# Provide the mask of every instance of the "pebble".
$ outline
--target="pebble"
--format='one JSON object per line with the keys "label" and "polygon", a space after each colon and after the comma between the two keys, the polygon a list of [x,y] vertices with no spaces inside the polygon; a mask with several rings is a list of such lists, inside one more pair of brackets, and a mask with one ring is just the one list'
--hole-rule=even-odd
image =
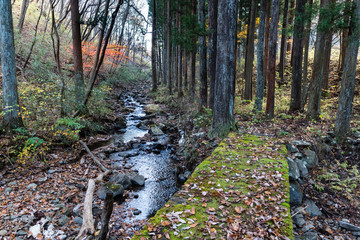
{"label": "pebble", "polygon": [[137,209],[136,208],[133,212],[134,215],[138,215],[141,214],[141,211]]}
{"label": "pebble", "polygon": [[7,230],[0,230],[0,236],[5,236],[7,234]]}
{"label": "pebble", "polygon": [[12,188],[11,187],[8,187],[3,191],[8,194],[12,191]]}
{"label": "pebble", "polygon": [[16,232],[15,236],[23,236],[27,235],[27,232],[26,232],[22,230],[18,230],[20,231]]}
{"label": "pebble", "polygon": [[30,184],[25,188],[30,189],[34,189],[38,186],[36,185],[38,184],[32,183]]}
{"label": "pebble", "polygon": [[80,217],[76,217],[73,221],[73,223],[77,224],[81,226],[83,222],[83,219]]}

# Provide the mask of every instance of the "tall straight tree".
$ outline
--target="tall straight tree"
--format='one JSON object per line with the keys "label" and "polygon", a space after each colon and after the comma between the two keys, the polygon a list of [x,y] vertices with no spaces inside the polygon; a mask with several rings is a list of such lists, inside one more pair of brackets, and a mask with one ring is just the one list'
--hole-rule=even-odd
{"label": "tall straight tree", "polygon": [[300,111],[302,106],[301,102],[301,91],[302,69],[303,50],[304,30],[304,24],[305,8],[306,0],[296,0],[295,20],[294,29],[293,40],[294,38],[293,47],[293,57],[292,80],[291,97],[290,108],[290,112]]}
{"label": "tall straight tree", "polygon": [[327,38],[327,33],[330,27],[323,24],[326,23],[327,13],[326,8],[330,2],[330,0],[322,0],[321,3],[320,13],[318,23],[316,40],[315,45],[314,61],[312,75],[312,86],[309,90],[309,102],[307,112],[307,118],[318,120],[320,117],[321,111],[320,107],[321,99],[321,88],[323,77],[324,72],[325,54],[325,49]]}
{"label": "tall straight tree", "polygon": [[274,116],[275,96],[275,79],[276,63],[277,41],[278,32],[277,31],[279,20],[279,16],[280,0],[274,0],[272,1],[271,24],[270,29],[269,50],[269,54],[268,71],[267,76],[268,74],[268,88],[267,97],[266,114],[272,117]]}
{"label": "tall straight tree", "polygon": [[[196,51],[196,36],[194,32],[191,41],[191,47],[190,56],[191,60],[190,63],[191,81],[190,94],[191,100],[194,100],[195,98],[196,79]],[[196,16],[196,12],[197,0],[191,0],[191,15],[194,19]],[[194,28],[196,27],[194,26],[193,26]]]}
{"label": "tall straight tree", "polygon": [[157,11],[156,6],[157,8],[156,1],[157,0],[152,0],[152,47],[151,52],[152,72],[152,91],[156,91],[157,89],[157,79],[156,60],[156,55],[157,55],[156,51],[157,45],[156,47],[157,37]]}
{"label": "tall straight tree", "polygon": [[85,111],[85,107],[83,103],[84,95],[84,82],[83,71],[82,50],[81,37],[80,22],[79,5],[78,0],[71,0],[71,21],[72,31],[73,53],[74,62],[75,84],[75,96],[76,106],[77,112],[81,113]]}
{"label": "tall straight tree", "polygon": [[256,15],[257,1],[255,0],[251,0],[251,3],[249,21],[247,31],[246,46],[245,67],[245,82],[244,99],[247,100],[252,100],[252,90],[253,86],[252,81],[253,70],[254,52],[254,41],[255,35]]}
{"label": "tall straight tree", "polygon": [[308,89],[308,59],[310,43],[311,24],[312,20],[312,10],[313,0],[309,0],[308,2],[308,6],[306,10],[306,24],[304,32],[304,55],[302,79],[302,90],[301,88],[302,96],[302,103],[301,110],[303,110],[306,102]]}
{"label": "tall straight tree", "polygon": [[268,3],[269,5],[268,0],[261,0],[260,11],[260,16],[258,34],[257,55],[257,83],[256,90],[255,107],[255,111],[260,112],[262,109],[262,105],[264,94],[264,42],[265,32],[266,10]]}
{"label": "tall straight tree", "polygon": [[14,33],[13,26],[12,11],[11,0],[0,0],[0,45],[1,61],[2,71],[3,105],[4,113],[3,120],[3,124],[5,128],[9,132],[16,128],[24,126],[22,120],[20,116],[16,74],[15,52],[14,39]]}
{"label": "tall straight tree", "polygon": [[199,111],[203,111],[203,107],[207,107],[208,88],[207,71],[207,58],[206,39],[205,30],[206,32],[205,17],[206,13],[205,12],[205,0],[199,0],[198,5],[198,22],[201,29],[201,32],[199,38],[199,61],[200,85],[200,98]]}
{"label": "tall straight tree", "polygon": [[209,106],[212,110],[214,107],[215,92],[214,89],[215,85],[216,67],[217,38],[217,29],[218,7],[218,0],[209,0],[208,5],[208,10],[209,12],[208,16],[209,22],[209,29],[210,33],[209,38],[209,62],[208,66],[209,70],[209,102]]}
{"label": "tall straight tree", "polygon": [[166,64],[167,76],[167,83],[170,96],[172,93],[172,69],[171,58],[172,54],[171,33],[171,1],[169,0],[167,0],[166,15],[167,22],[166,31],[166,49],[167,47],[166,54],[167,52],[166,60],[167,66]]}
{"label": "tall straight tree", "polygon": [[267,84],[268,74],[267,76],[268,70],[269,52],[269,43],[270,27],[270,23],[271,5],[272,5],[270,1],[269,0],[267,4],[266,15],[265,31],[264,50],[264,74],[265,72],[264,79],[264,83]]}
{"label": "tall straight tree", "polygon": [[338,107],[335,124],[335,134],[339,141],[343,142],[350,129],[350,118],[352,110],[352,104],[354,96],[356,69],[357,59],[359,47],[360,37],[360,0],[354,0],[355,9],[353,15],[351,19],[348,42],[344,62],[344,67],[343,71],[341,88]]}
{"label": "tall straight tree", "polygon": [[23,0],[21,10],[21,12],[18,24],[18,28],[20,32],[22,31],[25,20],[26,13],[30,2],[30,0]]}
{"label": "tall straight tree", "polygon": [[284,70],[286,62],[286,48],[288,29],[287,31],[288,16],[289,0],[284,0],[283,20],[282,26],[282,30],[281,35],[282,35],[281,40],[280,55],[279,72],[280,82],[283,83],[284,83]]}
{"label": "tall straight tree", "polygon": [[232,127],[233,117],[234,99],[235,65],[236,35],[237,27],[237,0],[229,0],[227,1],[219,1],[218,14],[218,24],[217,47],[217,60],[215,86],[215,98],[213,116],[211,134],[213,136],[226,136]]}

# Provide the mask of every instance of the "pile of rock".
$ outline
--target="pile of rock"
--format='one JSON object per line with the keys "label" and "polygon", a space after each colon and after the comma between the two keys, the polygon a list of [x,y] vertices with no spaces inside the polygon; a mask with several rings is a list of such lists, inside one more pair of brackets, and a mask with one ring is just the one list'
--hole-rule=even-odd
{"label": "pile of rock", "polygon": [[99,189],[97,192],[97,196],[101,199],[104,200],[106,197],[106,192],[110,190],[113,194],[113,197],[115,201],[119,201],[123,200],[124,189],[125,190],[126,190],[133,186],[134,187],[144,186],[145,184],[145,180],[144,176],[137,174],[135,174],[128,176],[124,174],[120,173],[112,177],[108,182],[103,184]]}

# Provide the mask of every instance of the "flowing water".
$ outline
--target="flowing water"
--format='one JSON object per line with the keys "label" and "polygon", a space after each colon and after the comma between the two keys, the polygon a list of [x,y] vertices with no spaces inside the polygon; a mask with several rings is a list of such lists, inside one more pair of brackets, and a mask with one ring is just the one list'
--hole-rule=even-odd
{"label": "flowing water", "polygon": [[[133,198],[129,199],[123,203],[125,209],[139,209],[141,213],[134,216],[128,216],[121,221],[128,222],[136,220],[144,220],[155,214],[177,190],[176,167],[174,162],[171,158],[172,152],[171,145],[167,145],[168,137],[166,134],[158,136],[156,141],[147,142],[143,139],[138,139],[145,136],[149,131],[136,127],[145,121],[144,118],[146,114],[144,110],[144,105],[139,102],[134,96],[127,96],[125,99],[125,106],[133,111],[126,116],[127,126],[124,133],[114,135],[114,141],[126,143],[133,142],[131,150],[115,153],[110,156],[114,165],[124,166],[131,169],[139,174],[144,176],[146,180],[144,187],[137,189],[133,189],[130,194],[137,194],[139,198]],[[156,153],[148,150],[154,148],[154,146],[158,146]]]}

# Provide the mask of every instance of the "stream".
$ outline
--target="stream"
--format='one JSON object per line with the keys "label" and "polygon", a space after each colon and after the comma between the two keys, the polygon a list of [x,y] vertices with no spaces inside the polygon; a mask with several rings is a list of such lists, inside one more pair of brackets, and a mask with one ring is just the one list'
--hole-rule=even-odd
{"label": "stream", "polygon": [[128,94],[123,100],[126,108],[131,109],[131,111],[126,117],[126,128],[121,130],[113,136],[113,143],[128,146],[129,150],[112,153],[109,157],[114,168],[121,169],[128,169],[145,177],[145,184],[143,187],[131,188],[128,196],[136,196],[128,199],[120,205],[128,211],[131,210],[133,214],[127,214],[119,221],[129,223],[141,220],[145,220],[154,215],[178,189],[177,184],[176,167],[173,154],[174,150],[171,144],[169,144],[169,136],[166,134],[154,136],[150,138],[145,136],[150,132],[146,127],[147,123],[146,114],[144,109],[144,105],[140,100],[139,96]]}

